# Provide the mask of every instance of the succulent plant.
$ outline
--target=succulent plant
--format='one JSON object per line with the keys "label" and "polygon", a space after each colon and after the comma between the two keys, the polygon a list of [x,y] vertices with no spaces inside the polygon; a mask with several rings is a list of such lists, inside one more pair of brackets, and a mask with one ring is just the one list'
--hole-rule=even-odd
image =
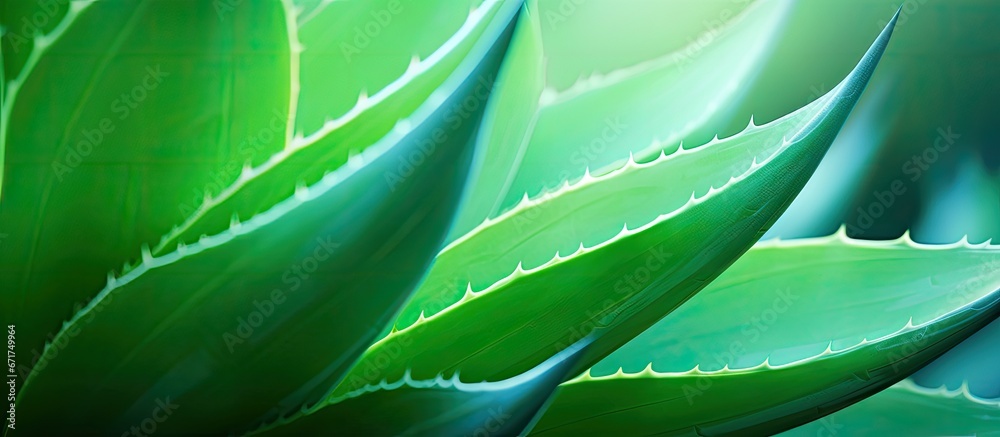
{"label": "succulent plant", "polygon": [[[664,16],[676,4],[646,4],[646,17],[597,28],[571,23],[568,16],[636,12],[640,6],[515,0],[277,0],[269,2],[152,0],[89,2],[46,0],[3,4],[0,222],[1,320],[8,326],[10,389],[7,435],[285,434],[289,435],[746,434],[804,432],[841,408],[863,430],[893,403],[962,411],[939,432],[975,432],[996,421],[980,411],[996,406],[964,390],[931,392],[906,378],[1000,316],[1000,246],[984,243],[923,244],[908,235],[881,242],[848,237],[848,226],[826,237],[760,240],[808,183],[875,74],[901,13],[891,16],[838,84],[785,116],[726,135],[699,139],[726,129],[794,4],[784,0],[688,5],[692,15],[713,17],[707,24],[632,33],[627,28]],[[624,49],[602,59],[580,54],[586,45]]]}

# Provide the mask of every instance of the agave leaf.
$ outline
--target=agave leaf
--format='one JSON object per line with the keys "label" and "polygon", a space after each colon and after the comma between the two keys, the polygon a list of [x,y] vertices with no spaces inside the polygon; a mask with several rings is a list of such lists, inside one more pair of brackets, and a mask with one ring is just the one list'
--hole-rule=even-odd
{"label": "agave leaf", "polygon": [[924,180],[926,191],[922,200],[922,210],[914,224],[912,232],[916,240],[935,243],[953,241],[964,236],[972,240],[982,240],[1000,234],[1000,180],[990,172],[990,167],[984,162],[982,157],[969,151],[958,149],[952,157],[954,164],[934,168],[928,171]]}
{"label": "agave leaf", "polygon": [[[985,139],[993,137],[992,125],[972,121],[983,111],[982,95],[996,95],[998,88],[990,73],[1000,69],[1000,60],[992,55],[1000,45],[1000,33],[981,34],[982,20],[995,20],[996,9],[983,9],[977,2],[948,2],[928,9],[922,3],[917,14],[913,2],[898,2],[904,5],[906,36],[893,43],[892,53],[881,63],[879,73],[866,95],[872,98],[876,90],[885,89],[890,97],[880,120],[886,138],[870,167],[875,170],[863,175],[858,189],[822,232],[813,236],[829,234],[842,222],[855,227],[851,235],[882,239],[897,236],[908,227],[917,241],[927,241],[915,219],[926,205],[927,195],[933,193],[942,181],[932,176],[953,166],[957,157],[965,151],[982,151],[992,167],[996,168],[997,149],[993,142]],[[900,5],[862,0],[850,0],[835,3],[819,2],[801,3],[789,22],[788,31],[797,36],[820,35],[829,29],[841,29],[861,23],[860,31],[837,39],[805,37],[816,44],[802,44],[802,38],[784,38],[774,52],[788,61],[769,69],[752,108],[755,114],[783,114],[788,106],[798,107],[813,89],[825,89],[824,84],[833,84],[854,60],[848,49],[886,17],[885,12]],[[905,183],[907,193],[896,198],[890,212],[871,222],[857,208],[868,209],[874,201],[873,191],[886,191],[896,178]],[[942,150],[952,145],[929,169],[908,163],[915,156],[926,152],[936,142]],[[960,67],[962,73],[952,73],[936,68],[922,68],[928,65],[977,66],[973,68]],[[975,242],[976,230],[952,223],[950,230],[966,232]],[[798,62],[818,51],[829,54],[808,63]],[[941,241],[956,241],[960,234]],[[996,193],[990,202],[998,202]],[[961,51],[952,47],[967,47]],[[983,239],[997,234],[986,234]]]}
{"label": "agave leaf", "polygon": [[[494,217],[516,205],[523,193],[533,197],[566,181],[580,180],[588,169],[598,175],[607,167],[620,166],[632,151],[639,162],[653,160],[663,149],[674,150],[679,142],[700,131],[706,140],[719,130],[746,87],[782,26],[781,22],[792,3],[782,0],[754,2],[702,2],[679,5],[659,2],[575,3],[569,12],[561,2],[532,2],[517,32],[511,55],[512,62],[501,73],[499,88],[506,90],[490,108],[479,142],[489,160],[470,184],[470,192],[449,240],[458,238],[489,217]],[[580,46],[600,54],[581,55]],[[624,20],[608,20],[609,15],[630,17]]]}
{"label": "agave leaf", "polygon": [[876,436],[892,435],[925,436],[957,435],[1000,436],[1000,400],[980,398],[970,393],[966,385],[954,390],[943,388],[929,389],[915,384],[909,380],[905,380],[853,406],[820,420],[780,434],[783,437],[827,435]]}
{"label": "agave leaf", "polygon": [[875,80],[862,98],[812,177],[786,211],[761,239],[766,240],[774,238],[791,239],[825,236],[835,232],[843,222],[844,211],[848,211],[867,175],[876,170],[875,161],[879,151],[883,149],[887,135],[896,120],[888,87],[875,87],[879,80]]}
{"label": "agave leaf", "polygon": [[[454,210],[471,160],[473,140],[482,111],[473,111],[457,125],[449,124],[456,106],[487,97],[520,5],[504,1],[469,55],[417,111],[346,166],[326,175],[318,183],[297,188],[293,196],[244,222],[234,221],[228,229],[160,256],[144,249],[141,264],[121,277],[109,276],[107,285],[94,300],[69,320],[44,353],[50,357],[39,364],[21,389],[16,408],[27,432],[65,433],[70,432],[110,433],[125,430],[147,417],[157,402],[168,400],[180,407],[157,429],[163,432],[233,433],[291,412],[327,393],[400,306],[438,248]],[[60,421],[44,420],[53,411],[60,411]],[[411,162],[410,172],[400,172],[400,162]]]}
{"label": "agave leaf", "polygon": [[[683,149],[646,164],[629,163],[601,177],[591,177],[524,203],[496,220],[491,220],[445,249],[433,268],[452,272],[439,281],[432,272],[398,320],[395,330],[370,348],[333,395],[341,395],[382,379],[396,380],[408,371],[418,380],[457,371],[472,380],[497,380],[520,374],[580,338],[595,332],[595,341],[580,364],[590,365],[634,337],[696,293],[746,250],[776,218],[809,177],[866,84],[891,33],[891,24],[873,45],[854,72],[829,95],[789,117],[695,149]],[[609,229],[609,239],[594,244],[574,238],[593,234],[610,221],[599,216],[630,211],[634,207],[650,215],[647,222],[627,222]],[[541,235],[554,235],[548,260],[518,262],[505,258],[504,253],[530,248]],[[665,185],[663,178],[677,172],[677,186]],[[513,272],[505,276],[489,277],[504,266]],[[669,197],[688,198],[672,209]],[[692,158],[701,155],[726,158],[715,161]],[[478,275],[474,280],[459,275],[466,270]],[[464,254],[450,259],[446,254],[459,249]],[[415,321],[405,318],[420,309]],[[437,311],[423,310],[434,304]]]}
{"label": "agave leaf", "polygon": [[[142,243],[151,243],[184,217],[180,207],[225,176],[227,164],[241,160],[243,140],[267,124],[271,107],[287,103],[287,59],[280,5],[275,3],[238,9],[221,21],[209,2],[155,0],[102,2],[4,2],[4,7],[28,6],[24,12],[1,15],[9,31],[5,40],[23,37],[32,30],[20,17],[46,18],[51,27],[20,45],[17,53],[5,52],[4,67],[7,86],[3,101],[0,147],[4,154],[0,206],[0,231],[6,235],[0,257],[4,285],[0,297],[0,318],[17,326],[18,345],[26,359],[18,363],[28,368],[63,321],[73,315],[74,305],[86,303],[102,286],[109,270],[123,270],[122,263],[139,257]],[[280,140],[258,144],[265,154],[280,149]]]}
{"label": "agave leaf", "polygon": [[[925,387],[941,387],[956,389],[964,385],[976,396],[988,398],[1000,398],[1000,375],[995,370],[1000,362],[1000,351],[995,347],[1000,341],[1000,320],[993,322],[909,378],[916,384]],[[993,267],[1000,269],[1000,264]]]}
{"label": "agave leaf", "polygon": [[[1000,184],[995,176],[990,176],[980,157],[955,150],[956,165],[937,167],[927,173],[924,181],[928,187],[928,192],[922,200],[922,211],[914,226],[913,234],[919,241],[936,242],[953,240],[963,236],[959,229],[965,229],[970,240],[978,241],[998,234],[1000,221]],[[995,370],[1000,364],[1000,351],[995,347],[1000,338],[1000,321],[996,321],[911,377],[914,382],[925,387],[936,388],[941,386],[956,389],[967,383],[970,392],[977,396],[991,398],[1000,397],[1000,374]]]}
{"label": "agave leaf", "polygon": [[[286,147],[277,154],[260,156],[257,162],[247,162],[236,180],[204,201],[176,228],[166,235],[153,250],[155,255],[173,249],[179,242],[195,242],[202,234],[213,234],[226,229],[233,214],[243,219],[265,210],[293,194],[297,185],[316,183],[330,171],[344,166],[389,133],[431,95],[471,51],[506,3],[498,0],[470,3],[386,0],[359,2],[333,2],[319,10],[310,10],[311,18],[300,26],[291,16],[289,25],[293,49],[292,69],[298,79],[292,81],[291,108],[281,108],[295,125],[290,131]],[[468,111],[454,110],[448,124],[460,122]]]}
{"label": "agave leaf", "polygon": [[842,232],[827,238],[761,242],[691,301],[595,366],[589,373],[561,386],[553,405],[535,430],[540,435],[611,431],[626,428],[636,434],[693,432],[706,436],[736,433],[767,434],[783,431],[831,413],[899,381],[1000,315],[1000,246],[970,245],[965,241],[950,245],[919,245],[905,237],[889,242],[870,242],[848,239]]}
{"label": "agave leaf", "polygon": [[343,395],[257,430],[268,435],[320,435],[335,430],[339,433],[357,435],[525,435],[544,409],[553,391],[569,374],[592,339],[586,338],[562,351],[526,373],[498,382],[467,383],[462,381],[458,372],[449,378],[440,375],[426,381],[414,380],[408,373],[399,381],[390,383],[385,380]]}
{"label": "agave leaf", "polygon": [[[336,131],[362,128],[372,132],[359,139],[377,138],[390,129],[395,121],[406,116],[440,84],[457,65],[496,8],[496,3],[486,5],[487,15],[471,15],[470,11],[483,4],[483,0],[438,1],[392,0],[370,0],[363,2],[348,2],[309,0],[293,0],[298,14],[293,26],[302,49],[299,55],[300,86],[294,120],[296,132],[306,135],[333,127],[326,122],[344,114],[352,114],[353,118],[343,121]],[[356,154],[370,144],[353,144],[346,146],[330,140],[324,148],[351,147]],[[359,105],[358,98],[363,92],[368,99]],[[410,67],[415,56],[421,65]]]}

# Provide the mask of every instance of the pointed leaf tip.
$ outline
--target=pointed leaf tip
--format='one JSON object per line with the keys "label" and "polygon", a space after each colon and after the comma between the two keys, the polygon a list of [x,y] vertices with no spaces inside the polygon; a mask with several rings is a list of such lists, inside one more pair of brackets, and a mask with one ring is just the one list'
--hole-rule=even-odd
{"label": "pointed leaf tip", "polygon": [[887,46],[898,18],[899,10],[880,33],[854,68],[843,81],[828,94],[834,96],[826,102],[822,112],[829,115],[825,117],[818,116],[814,118],[792,138],[791,142],[796,142],[811,134],[822,124],[842,126],[868,84]]}

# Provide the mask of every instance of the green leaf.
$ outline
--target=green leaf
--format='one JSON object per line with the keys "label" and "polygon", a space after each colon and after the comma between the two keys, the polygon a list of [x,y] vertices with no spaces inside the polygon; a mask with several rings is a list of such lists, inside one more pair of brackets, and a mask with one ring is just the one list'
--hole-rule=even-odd
{"label": "green leaf", "polygon": [[[594,332],[596,340],[581,364],[587,367],[637,335],[696,293],[745,251],[777,217],[809,177],[863,89],[889,39],[892,26],[887,27],[854,71],[826,97],[783,119],[698,148],[684,149],[642,165],[629,160],[623,167],[523,202],[496,220],[489,220],[443,250],[429,275],[397,320],[396,330],[370,348],[333,395],[340,395],[381,379],[396,380],[409,371],[417,380],[458,371],[472,380],[498,380],[525,372],[566,346]],[[608,239],[590,242],[585,236]]]}
{"label": "green leaf", "polygon": [[919,436],[964,435],[989,436],[1000,436],[1000,400],[979,398],[969,393],[968,387],[964,386],[956,390],[948,390],[944,388],[930,389],[919,386],[909,380],[905,380],[855,405],[817,421],[780,434],[783,437],[829,435],[874,436],[896,435]]}
{"label": "green leaf", "polygon": [[[241,161],[243,140],[265,126],[274,106],[288,104],[288,66],[279,3],[238,9],[221,21],[209,2],[185,0],[123,1],[107,2],[8,2],[40,7],[24,13],[47,19],[54,28],[20,46],[18,56],[4,57],[7,86],[0,115],[4,131],[0,141],[3,158],[0,232],[7,234],[0,257],[4,285],[0,294],[0,318],[17,325],[18,346],[26,359],[18,363],[28,367],[75,308],[89,301],[104,284],[109,270],[123,271],[122,263],[139,258],[141,244],[154,242],[184,217],[180,207],[225,176],[228,164]],[[3,24],[23,37],[21,14],[4,15]],[[280,140],[259,144],[265,154],[281,149]]]}
{"label": "green leaf", "polygon": [[441,375],[425,381],[415,380],[408,374],[398,381],[391,383],[385,380],[361,388],[258,430],[269,435],[321,435],[334,431],[339,434],[362,435],[525,435],[546,405],[553,391],[567,377],[589,343],[590,339],[584,339],[552,357],[524,374],[498,382],[467,383],[462,381],[458,372],[448,378]]}
{"label": "green leaf", "polygon": [[[497,7],[489,1],[483,14],[471,16],[469,11],[484,4],[483,0],[433,1],[407,0],[368,0],[361,2],[294,0],[299,12],[294,25],[297,40],[303,49],[299,55],[300,85],[295,116],[296,132],[306,135],[323,130],[340,131],[359,129],[366,132],[359,140],[377,139],[392,127],[395,121],[406,116],[440,84],[468,51]],[[343,144],[329,140],[323,148],[351,148],[356,153],[370,145],[366,143]],[[358,99],[362,92],[368,98],[359,104]],[[411,66],[415,56],[420,64]],[[328,123],[341,117],[340,122]]]}
{"label": "green leaf", "polygon": [[594,3],[532,2],[516,34],[509,63],[500,74],[499,88],[504,90],[489,110],[479,141],[488,159],[471,181],[470,193],[449,239],[456,239],[489,217],[494,218],[515,205],[525,193],[532,198],[565,182],[579,180],[588,170],[596,175],[623,164],[631,150],[639,161],[653,160],[662,150],[673,151],[682,139],[693,145],[692,137],[710,138],[724,126],[779,31],[791,3],[784,1],[745,2],[715,1],[679,4],[648,2]]}
{"label": "green leaf", "polygon": [[970,245],[965,241],[950,245],[919,245],[904,237],[896,241],[874,242],[848,239],[842,232],[825,238],[759,243],[695,298],[595,366],[588,374],[562,385],[551,408],[535,430],[538,435],[573,434],[582,431],[604,433],[625,429],[636,435],[681,432],[715,435],[734,433],[773,434],[806,423],[858,401],[902,379],[1000,315],[1000,246]]}
{"label": "green leaf", "polygon": [[[280,417],[322,398],[400,307],[439,248],[456,207],[473,151],[473,138],[520,6],[517,2],[490,1],[490,7],[471,14],[493,13],[485,29],[463,61],[415,112],[345,166],[327,174],[317,183],[296,188],[294,195],[245,221],[233,220],[226,230],[162,255],[143,249],[141,263],[121,276],[108,275],[107,284],[94,300],[68,321],[45,350],[43,359],[21,388],[16,404],[21,433],[119,433],[143,421],[161,401],[179,406],[157,429],[165,433],[234,433]],[[458,106],[479,105],[453,123]],[[57,411],[60,421],[45,420]]]}
{"label": "green leaf", "polygon": [[1000,342],[1000,320],[996,320],[939,358],[910,377],[913,382],[924,387],[939,387],[956,388],[966,385],[972,394],[986,398],[1000,398],[1000,374],[994,371],[1000,363],[1000,351],[994,346]]}
{"label": "green leaf", "polygon": [[[953,166],[945,163],[926,175],[925,182],[928,190],[921,200],[923,212],[914,224],[912,235],[921,242],[942,242],[953,241],[963,237],[973,241],[979,241],[994,235],[1000,235],[1000,198],[1000,185],[996,176],[991,176],[979,158],[962,150],[955,150],[957,160]],[[988,398],[1000,397],[1000,373],[995,371],[1000,365],[1000,350],[996,346],[1000,340],[1000,319],[991,324],[912,376],[911,380],[921,386],[935,388],[942,386],[956,389],[966,383],[972,394]]]}
{"label": "green leaf", "polygon": [[[390,133],[430,96],[469,54],[502,7],[503,2],[491,1],[467,5],[444,2],[380,0],[357,2],[334,2],[310,12],[310,19],[299,25],[293,20],[289,25],[293,49],[292,69],[299,71],[299,80],[292,82],[292,109],[280,108],[277,114],[284,118],[286,113],[295,125],[284,149],[275,154],[254,155],[252,160],[242,163],[234,181],[206,198],[182,223],[163,238],[153,250],[155,255],[171,250],[180,242],[195,242],[200,235],[217,233],[227,228],[232,216],[246,218],[263,211],[293,194],[297,186],[314,184],[326,174],[355,160],[379,139]],[[464,111],[452,110],[457,115],[467,117]],[[457,118],[446,120],[448,124],[456,122]]]}

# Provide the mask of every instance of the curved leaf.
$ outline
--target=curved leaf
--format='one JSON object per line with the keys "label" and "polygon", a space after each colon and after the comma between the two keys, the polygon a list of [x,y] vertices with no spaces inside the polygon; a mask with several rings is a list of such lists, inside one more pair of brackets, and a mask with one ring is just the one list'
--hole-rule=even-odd
{"label": "curved leaf", "polygon": [[[449,240],[459,237],[484,221],[512,208],[525,195],[533,197],[566,181],[578,181],[587,171],[600,173],[608,167],[620,166],[632,151],[640,162],[654,159],[663,150],[675,150],[679,142],[697,135],[700,143],[718,132],[758,68],[792,3],[782,0],[765,0],[756,2],[704,1],[680,4],[656,2],[578,2],[571,4],[544,1],[530,3],[511,53],[512,63],[501,72],[500,87],[504,91],[490,108],[479,141],[489,161],[472,180],[469,193]],[[629,17],[610,21],[608,16]],[[588,47],[584,56],[579,47]]]}
{"label": "curved leaf", "polygon": [[[295,126],[282,150],[274,154],[262,154],[240,164],[242,168],[224,188],[208,194],[183,222],[164,236],[153,250],[156,255],[172,250],[180,242],[191,243],[204,234],[215,234],[227,228],[232,217],[246,218],[263,211],[293,194],[297,186],[314,184],[331,171],[346,166],[410,116],[470,54],[496,17],[507,5],[504,1],[490,0],[469,8],[453,2],[379,0],[360,2],[334,2],[320,11],[300,29],[294,21],[290,23],[293,52],[293,69],[299,71],[299,79],[292,82],[291,109],[281,107],[279,116],[288,113]],[[445,124],[450,126],[468,117],[468,111],[455,109]],[[377,38],[358,39],[357,28],[378,29]],[[441,31],[450,32],[442,39]],[[424,35],[413,39],[414,33]]]}
{"label": "curved leaf", "polygon": [[561,352],[524,374],[498,382],[467,383],[461,381],[458,373],[447,379],[441,375],[426,381],[413,380],[408,373],[401,380],[391,383],[384,380],[331,400],[327,405],[321,405],[258,430],[269,435],[320,435],[332,432],[356,435],[525,435],[544,408],[553,391],[567,377],[589,343],[589,339],[584,339]]}
{"label": "curved leaf", "polygon": [[[144,249],[141,263],[121,277],[108,276],[107,285],[90,304],[70,319],[44,352],[45,357],[25,383],[17,400],[18,417],[24,424],[19,433],[113,433],[128,429],[148,416],[158,402],[172,402],[180,407],[157,428],[162,432],[234,433],[299,409],[328,392],[400,306],[429,263],[449,224],[471,159],[473,139],[482,111],[471,111],[458,124],[450,123],[457,106],[487,98],[520,4],[504,1],[469,55],[419,109],[347,165],[323,177],[317,184],[297,188],[293,196],[244,222],[233,221],[227,230],[160,256]],[[45,419],[58,410],[60,421]]]}
{"label": "curved leaf", "polygon": [[[468,282],[465,277],[426,280],[405,309],[393,332],[370,348],[333,395],[349,392],[381,379],[396,380],[408,371],[418,380],[457,371],[472,380],[496,380],[523,373],[566,346],[594,332],[596,339],[581,364],[587,367],[637,335],[696,293],[745,251],[777,217],[809,177],[866,84],[891,34],[891,24],[873,45],[854,72],[829,95],[787,118],[692,150],[683,149],[642,165],[630,160],[624,167],[596,178],[590,177],[534,200],[528,200],[496,220],[491,220],[446,248],[433,269],[456,272],[494,269]],[[626,227],[605,228],[609,239],[591,245],[576,238],[602,229],[585,227],[593,218],[595,226],[604,226],[616,219],[596,219],[600,214],[615,215],[648,201],[641,211],[649,222],[636,223],[617,217]],[[547,260],[518,262],[504,257],[509,253],[528,254],[535,241],[548,243],[543,235],[554,235],[559,243],[550,245]],[[694,169],[687,165],[693,157],[728,150],[719,161],[707,160]],[[677,172],[677,186],[664,186],[661,177]],[[473,249],[449,259],[445,254],[465,245]],[[506,267],[513,273],[498,278],[489,275]],[[662,198],[688,199],[674,207]],[[648,197],[632,199],[638,186]],[[419,310],[422,315],[412,322],[405,318]],[[380,358],[392,349],[393,360]],[[444,310],[423,311],[432,304]],[[759,162],[755,155],[770,149]],[[586,220],[561,220],[572,215]],[[584,227],[579,235],[573,234],[576,226]]]}
{"label": "curved leaf", "polygon": [[[921,241],[933,242],[950,241],[963,237],[973,241],[979,241],[998,234],[1000,223],[1000,185],[995,177],[990,176],[979,157],[965,154],[956,156],[957,166],[936,168],[926,174],[930,191],[923,201],[921,216],[914,225],[913,235]],[[982,330],[915,374],[911,378],[916,384],[931,388],[944,387],[957,389],[966,383],[972,394],[981,397],[993,398],[1000,397],[1000,372],[995,371],[1000,365],[1000,351],[996,346],[1000,340],[1000,321],[995,321]],[[954,153],[964,153],[960,149]],[[1000,264],[992,266],[1000,269]]]}
{"label": "curved leaf", "polygon": [[858,436],[906,435],[915,437],[953,435],[1000,436],[1000,400],[979,398],[969,393],[967,385],[954,390],[942,388],[930,389],[918,386],[907,379],[859,403],[816,422],[805,425],[781,434],[782,437],[830,435],[836,434]]}
{"label": "curved leaf", "polygon": [[870,242],[847,239],[843,232],[827,238],[760,243],[687,304],[608,357],[584,376],[562,385],[552,406],[534,431],[542,435],[606,432],[627,429],[633,434],[697,432],[700,436],[736,433],[771,434],[803,424],[844,407],[897,382],[992,321],[1000,314],[1000,259],[1000,246],[970,245],[964,241],[951,245],[918,245],[905,238],[888,242]]}
{"label": "curved leaf", "polygon": [[[88,302],[103,285],[108,272],[127,270],[122,263],[139,257],[141,244],[154,242],[184,217],[180,207],[207,188],[218,184],[231,163],[240,162],[245,139],[268,124],[272,106],[287,105],[288,68],[281,7],[276,3],[238,9],[221,21],[209,1],[135,0],[108,2],[8,2],[40,8],[24,12],[34,19],[44,18],[55,27],[33,38],[17,14],[3,15],[3,23],[13,31],[6,37],[31,39],[18,49],[24,58],[4,57],[8,86],[3,103],[0,150],[4,150],[0,212],[0,231],[6,235],[0,257],[4,285],[0,294],[0,319],[17,325],[18,344],[27,359],[37,357],[77,306]],[[281,141],[260,142],[258,146],[265,154],[280,150]],[[283,137],[283,125],[274,136]],[[26,359],[18,364],[31,367]]]}
{"label": "curved leaf", "polygon": [[[965,385],[973,395],[988,398],[1000,398],[1000,373],[995,371],[1000,360],[1000,351],[996,346],[1000,341],[1000,320],[993,322],[909,378],[916,384],[925,387],[943,387],[955,390]],[[1000,269],[1000,264],[993,266]]]}

